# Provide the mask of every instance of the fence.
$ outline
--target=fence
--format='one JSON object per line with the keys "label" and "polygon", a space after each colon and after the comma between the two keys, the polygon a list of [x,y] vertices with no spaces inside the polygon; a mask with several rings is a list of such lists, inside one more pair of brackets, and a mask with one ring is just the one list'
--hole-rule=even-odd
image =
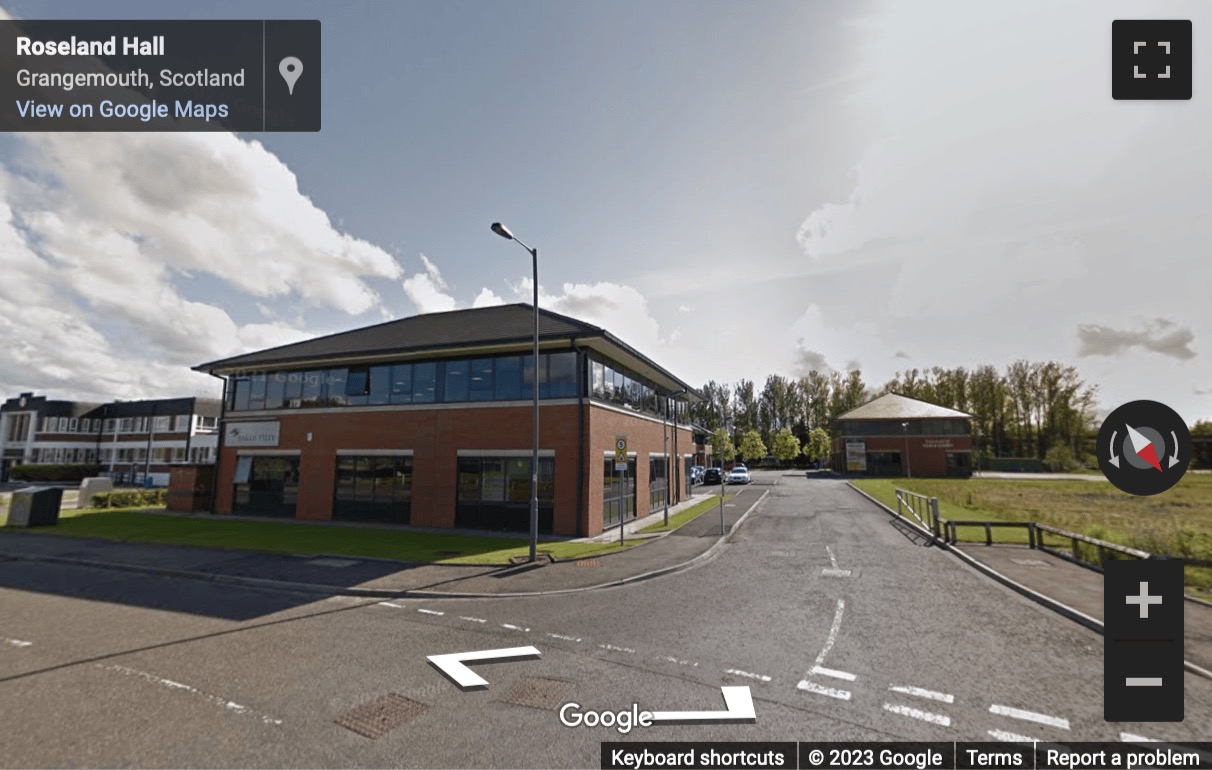
{"label": "fence", "polygon": [[[1117,554],[1127,558],[1146,559],[1182,559],[1187,567],[1212,567],[1212,560],[1193,559],[1150,552],[1102,540],[1037,522],[1014,522],[967,520],[948,520],[939,514],[938,499],[896,488],[897,514],[908,521],[915,520],[920,527],[932,533],[935,540],[950,545],[958,543],[957,527],[979,527],[985,530],[985,545],[994,545],[994,530],[1026,529],[1029,546],[1082,565],[1101,570],[1108,559]],[[1068,548],[1060,548],[1045,542],[1046,534],[1069,540]]]}

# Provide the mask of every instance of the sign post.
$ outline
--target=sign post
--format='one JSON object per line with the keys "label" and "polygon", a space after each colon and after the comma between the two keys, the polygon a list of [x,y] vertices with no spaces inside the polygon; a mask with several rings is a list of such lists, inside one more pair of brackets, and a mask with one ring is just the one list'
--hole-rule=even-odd
{"label": "sign post", "polygon": [[626,498],[627,494],[626,483],[626,473],[628,465],[627,434],[616,434],[615,439],[615,472],[622,470],[622,503],[620,513],[620,545],[624,544],[624,532],[626,520]]}

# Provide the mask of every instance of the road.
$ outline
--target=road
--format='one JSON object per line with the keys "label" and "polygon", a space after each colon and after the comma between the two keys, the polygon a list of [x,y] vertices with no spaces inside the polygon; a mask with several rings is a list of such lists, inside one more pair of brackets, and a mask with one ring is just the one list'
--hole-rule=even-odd
{"label": "road", "polygon": [[[1111,725],[1102,721],[1102,638],[1006,590],[908,532],[839,481],[770,475],[770,493],[714,559],[692,569],[626,587],[546,597],[388,601],[302,595],[32,562],[0,561],[0,711],[6,715],[0,766],[429,767],[597,767],[601,740],[994,740],[1119,740],[1128,734],[1169,741],[1207,740],[1212,719],[1212,682],[1188,675],[1184,724]],[[561,725],[557,709],[569,701],[594,710],[722,710],[724,685],[749,685],[757,710],[754,724],[654,726],[629,732]],[[489,688],[463,693],[427,663],[426,655],[526,646],[539,648],[540,659],[475,665]],[[394,694],[399,725],[372,739],[335,723],[358,707]]]}

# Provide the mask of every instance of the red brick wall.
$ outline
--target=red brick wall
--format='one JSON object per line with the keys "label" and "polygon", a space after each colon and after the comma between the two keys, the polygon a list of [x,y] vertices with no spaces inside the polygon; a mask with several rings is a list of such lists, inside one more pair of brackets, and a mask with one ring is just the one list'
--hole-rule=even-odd
{"label": "red brick wall", "polygon": [[[301,450],[297,518],[330,520],[334,492],[337,449],[413,450],[413,481],[412,522],[415,526],[454,527],[457,488],[457,450],[529,450],[532,445],[531,406],[496,406],[418,410],[366,410],[351,408],[326,413],[300,412],[252,420],[280,419],[279,450]],[[662,423],[585,404],[585,485],[583,491],[583,526],[578,528],[577,493],[577,404],[543,405],[540,411],[540,448],[556,451],[554,533],[569,536],[600,534],[602,530],[603,452],[613,449],[615,433],[629,434],[629,451],[637,453],[637,507],[642,515],[648,508],[648,452],[662,452]],[[237,448],[223,446],[220,461],[221,479],[216,488],[216,512],[231,513]],[[692,451],[693,434],[682,429],[678,447],[680,453]],[[672,502],[682,499],[681,484],[673,486]],[[673,429],[670,425],[668,451],[674,454]],[[272,453],[272,448],[256,448],[257,452]],[[671,485],[681,477],[671,474]]]}
{"label": "red brick wall", "polygon": [[[972,450],[972,441],[970,436],[908,436],[909,469],[913,476],[930,476],[945,477],[947,473],[946,453]],[[906,450],[906,437],[856,437],[851,440],[861,440],[865,442],[867,452],[895,452],[903,456]],[[833,449],[836,464],[834,469],[846,471],[845,446],[845,439],[835,439]]]}

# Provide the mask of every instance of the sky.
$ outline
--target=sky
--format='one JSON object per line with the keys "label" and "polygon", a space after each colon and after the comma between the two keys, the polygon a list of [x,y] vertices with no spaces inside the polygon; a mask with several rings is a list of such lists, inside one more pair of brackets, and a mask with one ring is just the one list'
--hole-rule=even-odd
{"label": "sky", "polygon": [[[1075,365],[1098,390],[1101,411],[1141,398],[1163,401],[1190,422],[1212,418],[1212,216],[1212,4],[1193,2],[775,2],[563,2],[124,2],[0,0],[16,18],[316,18],[322,22],[323,130],[315,133],[36,133],[0,135],[0,398],[30,391],[66,400],[220,395],[220,382],[189,367],[223,357],[420,313],[531,300],[530,257],[488,229],[497,220],[539,251],[540,306],[603,326],[692,385],[857,368],[876,387],[903,369],[1056,360]],[[1194,96],[1189,102],[1114,101],[1110,93],[1111,21],[1132,18],[1190,18],[1194,25]]]}

